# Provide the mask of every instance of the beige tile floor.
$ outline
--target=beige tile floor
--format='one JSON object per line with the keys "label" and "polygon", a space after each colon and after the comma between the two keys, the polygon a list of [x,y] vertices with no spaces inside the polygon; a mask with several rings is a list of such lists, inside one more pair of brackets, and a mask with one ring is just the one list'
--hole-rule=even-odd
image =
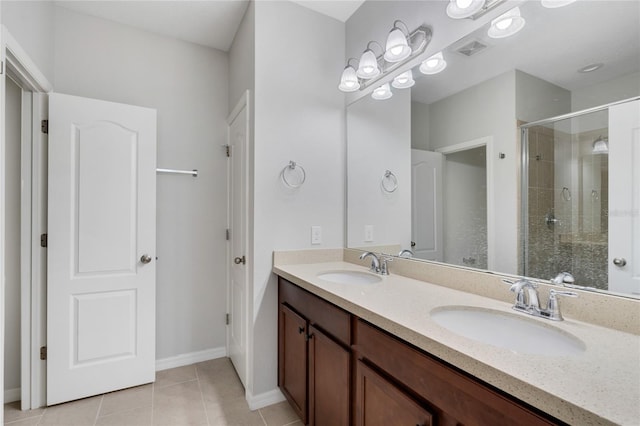
{"label": "beige tile floor", "polygon": [[97,396],[46,408],[28,411],[19,411],[19,403],[12,403],[4,405],[4,415],[5,425],[18,426],[52,425],[65,426],[157,426],[303,426],[286,401],[251,412],[244,397],[244,390],[228,358],[223,358],[215,360],[158,372],[155,383]]}

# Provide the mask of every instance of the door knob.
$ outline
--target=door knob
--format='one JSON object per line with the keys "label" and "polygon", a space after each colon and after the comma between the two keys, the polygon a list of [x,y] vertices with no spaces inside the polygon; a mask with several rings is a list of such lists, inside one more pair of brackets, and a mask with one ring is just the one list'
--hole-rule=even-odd
{"label": "door knob", "polygon": [[146,264],[150,263],[152,259],[148,254],[145,254],[141,256],[140,261],[141,263]]}
{"label": "door knob", "polygon": [[614,266],[623,267],[627,264],[626,259],[622,258],[614,258],[613,261]]}
{"label": "door knob", "polygon": [[245,264],[246,262],[245,256],[241,256],[243,257],[237,257],[234,259],[234,263],[237,264]]}

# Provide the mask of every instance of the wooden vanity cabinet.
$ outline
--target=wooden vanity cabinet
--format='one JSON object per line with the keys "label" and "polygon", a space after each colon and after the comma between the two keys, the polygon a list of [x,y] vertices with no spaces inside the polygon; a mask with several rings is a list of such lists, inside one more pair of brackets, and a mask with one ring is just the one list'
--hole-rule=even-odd
{"label": "wooden vanity cabinet", "polygon": [[[356,425],[360,426],[381,424],[392,425],[398,424],[451,426],[464,425],[515,425],[530,426],[562,424],[479,381],[362,320],[358,319],[354,324],[354,344],[352,348],[358,363],[356,394]],[[420,406],[426,411],[425,420],[381,423],[368,417],[369,406],[381,400],[378,404],[387,403],[392,411],[400,417],[408,414],[411,406],[415,405],[416,417],[421,415],[417,410]],[[367,386],[378,394],[387,393],[383,397],[367,396]],[[381,410],[380,406],[371,410]]]}
{"label": "wooden vanity cabinet", "polygon": [[279,329],[278,384],[287,399],[305,424],[321,426],[346,426],[350,424],[351,381],[351,356],[349,348],[351,341],[351,315],[337,307],[279,277]]}

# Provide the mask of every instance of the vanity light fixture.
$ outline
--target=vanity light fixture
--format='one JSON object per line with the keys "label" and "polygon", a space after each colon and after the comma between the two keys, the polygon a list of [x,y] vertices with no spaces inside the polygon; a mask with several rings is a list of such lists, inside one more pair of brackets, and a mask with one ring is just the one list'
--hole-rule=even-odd
{"label": "vanity light fixture", "polygon": [[409,70],[395,77],[392,83],[392,87],[399,89],[409,88],[413,86],[415,82],[413,78],[412,70]]}
{"label": "vanity light fixture", "polygon": [[449,17],[453,19],[462,19],[470,17],[482,9],[485,4],[485,0],[450,0],[449,4],[447,5],[446,12]]}
{"label": "vanity light fixture", "polygon": [[389,86],[389,83],[385,83],[377,88],[372,92],[372,98],[376,100],[385,100],[391,98],[393,94],[392,93]]}
{"label": "vanity light fixture", "polygon": [[576,1],[577,0],[541,0],[541,3],[543,7],[550,8],[557,8],[561,7],[566,6]]}
{"label": "vanity light fixture", "polygon": [[378,59],[373,51],[370,46],[373,44],[378,45],[382,49],[378,43],[374,41],[370,41],[367,45],[367,49],[363,53],[360,59],[358,68],[356,73],[358,77],[365,79],[370,79],[379,75],[381,71],[378,64]]}
{"label": "vanity light fixture", "polygon": [[352,92],[356,91],[360,88],[360,84],[355,69],[349,62],[356,59],[350,58],[347,62],[347,64],[342,74],[340,83],[338,87],[340,91],[347,92]]}
{"label": "vanity light fixture", "polygon": [[427,75],[437,74],[445,69],[447,65],[447,63],[444,59],[442,52],[439,52],[434,55],[430,57],[423,61],[419,68],[420,72]]}
{"label": "vanity light fixture", "polygon": [[503,38],[511,36],[520,31],[525,26],[525,20],[522,18],[519,7],[515,7],[497,18],[491,21],[491,25],[488,31],[488,36],[492,38]]}
{"label": "vanity light fixture", "polygon": [[[398,20],[396,20],[387,40],[388,52],[384,52],[380,44],[374,41],[370,41],[360,59],[357,67],[350,66],[349,60],[343,72],[338,88],[344,92],[352,92],[358,90],[364,90],[370,86],[379,85],[378,81],[423,53],[432,38],[432,31],[426,27],[420,27],[407,35],[401,29],[399,23],[406,28],[405,24]],[[373,43],[380,48],[381,54],[377,56],[372,49]],[[352,71],[354,69],[358,85],[354,80]],[[407,44],[408,50],[403,47],[403,41]],[[408,56],[402,57],[408,51]]]}
{"label": "vanity light fixture", "polygon": [[[403,60],[410,56],[412,51],[408,43],[409,32],[407,26],[401,20],[396,20],[392,29],[387,37],[386,48],[384,55],[385,60],[390,63],[395,63]],[[398,26],[400,24],[404,25],[404,30]]]}
{"label": "vanity light fixture", "polygon": [[608,146],[608,139],[601,136],[599,136],[593,143],[592,153],[595,154],[608,154],[609,151]]}

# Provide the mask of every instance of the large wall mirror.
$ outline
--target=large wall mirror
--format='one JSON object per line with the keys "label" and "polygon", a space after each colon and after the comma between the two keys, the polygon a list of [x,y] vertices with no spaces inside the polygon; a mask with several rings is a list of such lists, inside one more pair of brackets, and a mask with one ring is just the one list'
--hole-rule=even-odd
{"label": "large wall mirror", "polygon": [[[526,1],[519,6],[527,25],[514,36],[498,39],[487,37],[488,26],[474,31],[441,51],[448,66],[440,73],[423,75],[417,67],[411,71],[416,84],[409,89],[392,89],[393,96],[385,101],[364,97],[347,106],[347,245],[351,248],[384,247],[386,251],[412,250],[413,258],[547,280],[567,271],[574,276],[576,285],[637,297],[640,293],[640,221],[638,212],[640,193],[640,174],[631,170],[640,168],[640,130],[620,129],[618,123],[633,127],[635,110],[631,110],[631,119],[619,118],[625,108],[610,104],[638,105],[640,93],[640,1],[588,1],[580,0],[561,8],[544,8],[539,1]],[[617,135],[629,135],[626,148]]]}

